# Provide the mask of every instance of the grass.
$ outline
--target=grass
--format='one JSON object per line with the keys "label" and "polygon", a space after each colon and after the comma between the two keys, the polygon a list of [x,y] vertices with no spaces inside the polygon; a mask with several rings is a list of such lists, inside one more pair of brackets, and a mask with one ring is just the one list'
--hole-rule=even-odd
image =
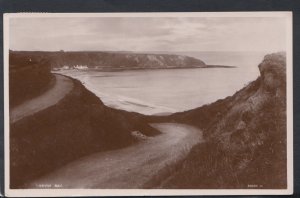
{"label": "grass", "polygon": [[[175,188],[198,189],[216,189],[245,188],[251,187],[268,189],[269,188],[286,188],[286,101],[285,78],[283,58],[273,55],[267,57],[260,65],[262,76],[232,96],[192,110],[167,116],[146,116],[136,113],[131,113],[106,107],[97,97],[82,86],[79,81],[74,80],[75,89],[56,105],[34,115],[24,119],[11,126],[10,136],[11,178],[11,188],[20,188],[24,183],[80,157],[94,152],[123,147],[133,143],[134,139],[131,135],[131,131],[139,131],[148,136],[152,136],[160,133],[147,124],[150,122],[180,122],[190,124],[203,129],[206,142],[193,147],[187,157],[179,159],[178,163],[168,166],[146,184],[144,188]],[[271,74],[266,78],[265,73]]]}
{"label": "grass", "polygon": [[249,84],[232,96],[208,105],[192,110],[168,116],[150,118],[157,121],[165,121],[169,119],[175,122],[181,122],[191,124],[203,129],[204,136],[207,142],[194,146],[188,155],[176,164],[167,167],[157,176],[151,179],[147,187],[152,188],[191,189],[245,189],[249,188],[270,189],[283,189],[287,187],[287,172],[286,117],[286,85],[285,62],[282,54],[274,54],[266,57],[259,67],[262,75],[255,81]]}
{"label": "grass", "polygon": [[285,118],[285,114],[277,111],[284,110],[284,107],[274,109],[274,105],[278,105],[278,101],[270,101],[261,110],[262,113],[257,118],[253,118],[252,122],[256,122],[255,127],[247,130],[251,131],[247,142],[241,137],[236,137],[236,143],[232,143],[234,134],[231,134],[229,144],[218,136],[210,138],[204,143],[196,145],[191,151],[185,159],[180,160],[177,164],[168,167],[157,176],[151,180],[147,187],[152,188],[197,189],[227,189],[236,188],[245,189],[252,185],[256,188],[270,189],[268,188],[286,188],[286,132],[285,128],[286,124]]}
{"label": "grass", "polygon": [[139,131],[148,136],[152,136],[158,134],[159,132],[147,124],[143,117],[139,114],[116,110],[105,106],[100,99],[90,92],[77,80],[73,80],[74,84],[73,90],[62,100],[58,104],[19,121],[10,126],[10,188],[22,188],[23,184],[51,171],[73,160],[92,153],[124,147],[135,142],[135,140],[131,135],[131,131]]}

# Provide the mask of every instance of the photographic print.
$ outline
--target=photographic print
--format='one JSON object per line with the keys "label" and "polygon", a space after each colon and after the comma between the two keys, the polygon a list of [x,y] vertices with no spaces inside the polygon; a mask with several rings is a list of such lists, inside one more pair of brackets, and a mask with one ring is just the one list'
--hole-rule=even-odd
{"label": "photographic print", "polygon": [[5,135],[5,182],[7,195],[20,196],[125,195],[203,195],[264,194],[291,194],[293,190],[292,143],[293,136],[292,113],[292,12],[213,12],[209,13],[84,13],[77,14],[15,13],[4,15],[4,41]]}

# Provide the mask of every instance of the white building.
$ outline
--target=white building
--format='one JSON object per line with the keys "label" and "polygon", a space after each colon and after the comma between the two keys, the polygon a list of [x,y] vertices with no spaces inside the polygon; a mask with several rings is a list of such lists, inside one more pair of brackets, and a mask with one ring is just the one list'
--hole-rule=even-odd
{"label": "white building", "polygon": [[83,69],[87,69],[89,68],[85,65],[78,65],[74,66],[74,69],[82,70]]}

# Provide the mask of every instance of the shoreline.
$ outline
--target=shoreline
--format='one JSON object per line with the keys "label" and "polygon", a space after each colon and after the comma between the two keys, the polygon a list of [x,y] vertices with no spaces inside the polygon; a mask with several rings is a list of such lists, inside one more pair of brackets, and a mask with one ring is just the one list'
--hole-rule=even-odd
{"label": "shoreline", "polygon": [[[253,176],[253,172],[257,166],[262,166],[266,156],[254,157],[248,148],[260,153],[266,153],[267,160],[275,160],[280,166],[271,166],[268,173],[265,177],[273,176],[272,172],[279,172],[278,180],[270,184],[268,180],[258,183],[265,188],[277,186],[281,188],[286,185],[285,176],[286,164],[280,164],[286,153],[285,131],[285,105],[286,97],[284,88],[285,78],[285,56],[280,54],[272,54],[267,56],[259,66],[261,76],[232,95],[208,104],[189,110],[162,116],[148,115],[116,109],[105,105],[97,95],[85,87],[81,81],[73,77],[66,76],[73,81],[75,88],[55,105],[24,118],[11,126],[11,142],[10,147],[11,151],[11,169],[14,174],[11,178],[11,186],[18,189],[22,185],[34,180],[34,179],[63,166],[72,161],[92,153],[123,148],[136,142],[132,136],[132,132],[140,132],[147,136],[155,136],[161,133],[152,127],[150,123],[177,123],[189,125],[202,130],[206,143],[195,145],[186,157],[184,161],[180,161],[167,171],[162,173],[165,177],[152,180],[156,186],[167,188],[222,188],[222,184],[210,179],[222,175],[228,183],[228,187],[243,187],[251,181],[255,182],[265,171],[259,172]],[[228,173],[234,169],[240,169],[239,173],[234,172],[239,179],[237,184]],[[270,147],[282,153],[273,159],[274,154],[269,152]],[[205,167],[215,167],[211,172]],[[253,163],[247,158],[258,159]],[[279,138],[275,139],[274,134],[279,134]],[[247,143],[240,144],[248,137]],[[45,152],[51,158],[45,158]],[[199,183],[200,179],[207,181]],[[238,159],[238,163],[232,164]],[[274,119],[273,123],[269,122]],[[51,159],[55,159],[54,163]]]}
{"label": "shoreline", "polygon": [[156,68],[142,68],[138,67],[134,68],[96,68],[78,69],[60,69],[56,70],[52,69],[51,72],[70,71],[91,71],[108,72],[113,72],[132,71],[138,71],[143,70],[147,71],[152,70],[160,70],[179,69],[203,69],[220,68],[229,69],[238,68],[238,66],[234,66],[218,65],[208,65],[204,66],[199,66],[181,67],[174,67]]}
{"label": "shoreline", "polygon": [[[119,96],[117,92],[110,91],[107,89],[101,89],[101,85],[97,86],[97,81],[90,81],[88,76],[95,77],[107,77],[105,72],[105,71],[91,69],[85,70],[79,70],[74,69],[70,70],[64,70],[51,72],[69,76],[80,81],[88,90],[92,92],[103,101],[106,106],[120,110],[124,110],[130,112],[135,112],[140,113],[147,116],[154,116],[162,114],[170,115],[171,114],[178,113],[198,108],[204,105],[207,105],[216,101],[220,99],[223,99],[233,94],[234,92],[226,94],[227,93],[220,92],[220,94],[215,94],[212,100],[208,98],[203,97],[203,101],[200,99],[201,102],[193,105],[187,105],[190,103],[184,103],[180,106],[174,106],[174,102],[169,105],[166,103],[149,99],[141,97],[134,97],[134,95],[122,93],[121,91]],[[127,74],[124,72],[133,72],[138,71],[135,75],[139,75],[139,72],[143,73],[152,70],[150,69],[145,70],[139,69],[141,70],[132,70],[112,71],[112,73],[107,75],[110,77],[110,75],[114,76],[114,72],[119,73],[122,77],[122,71],[125,76]],[[169,71],[171,72],[173,71],[179,74],[182,72],[175,69],[180,69],[184,70],[184,68],[172,68],[172,70],[168,69],[152,69],[153,72],[160,70],[161,71],[165,70],[165,72]],[[236,90],[241,89],[245,83],[235,83]],[[218,69],[211,67],[202,68],[188,68],[190,69]],[[225,69],[230,68],[233,66],[222,66],[222,70],[225,67]],[[216,72],[213,70],[205,70],[205,73],[210,72]],[[195,70],[190,70],[186,69],[187,72],[194,73],[194,71]],[[199,73],[203,73],[202,70],[197,70],[195,72]],[[234,71],[226,70],[227,72],[231,73]],[[128,86],[133,85],[130,82]],[[141,88],[139,85],[137,89]],[[223,72],[220,70],[221,74]],[[200,96],[196,97],[199,98]]]}

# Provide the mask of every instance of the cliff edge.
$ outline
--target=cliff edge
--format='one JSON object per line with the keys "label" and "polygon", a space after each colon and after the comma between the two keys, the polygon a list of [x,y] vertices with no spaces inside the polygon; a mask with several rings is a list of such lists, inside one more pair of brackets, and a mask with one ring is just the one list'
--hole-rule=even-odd
{"label": "cliff edge", "polygon": [[170,117],[160,118],[158,119],[170,119],[176,122],[182,122],[194,125],[202,129],[206,138],[206,142],[195,146],[185,160],[181,162],[174,169],[167,179],[156,183],[163,188],[194,188],[198,189],[217,188],[259,188],[263,189],[282,188],[286,188],[287,184],[287,163],[286,154],[287,150],[286,137],[286,54],[281,52],[264,56],[263,60],[258,66],[261,74],[259,78],[236,93],[232,96],[226,98],[193,110],[175,114]]}

